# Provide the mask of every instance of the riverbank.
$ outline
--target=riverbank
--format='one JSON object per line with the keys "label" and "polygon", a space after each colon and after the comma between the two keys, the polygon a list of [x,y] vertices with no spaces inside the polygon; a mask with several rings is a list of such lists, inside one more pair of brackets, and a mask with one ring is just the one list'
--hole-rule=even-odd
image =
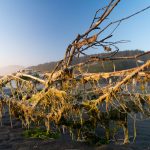
{"label": "riverbank", "polygon": [[[23,136],[24,128],[23,130],[21,124],[19,121],[15,120],[13,122],[13,128],[10,127],[10,123],[8,113],[6,113],[3,117],[3,126],[0,127],[0,150],[150,150],[150,120],[141,121],[137,122],[136,126],[137,128],[137,135],[136,142],[132,144],[133,136],[133,124],[134,123],[130,122],[129,127],[130,135],[130,139],[131,143],[127,145],[122,145],[122,138],[119,143],[121,144],[112,144],[100,146],[96,147],[83,142],[72,141],[70,137],[67,135],[63,135],[58,139],[53,139],[45,140],[34,138],[26,138]],[[119,134],[118,137],[119,139]]]}

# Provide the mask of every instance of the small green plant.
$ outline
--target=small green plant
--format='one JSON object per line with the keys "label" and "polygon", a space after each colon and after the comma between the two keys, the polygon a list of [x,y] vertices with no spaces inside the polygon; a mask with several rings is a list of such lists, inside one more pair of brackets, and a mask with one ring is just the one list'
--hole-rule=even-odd
{"label": "small green plant", "polygon": [[45,130],[43,130],[39,128],[37,128],[33,129],[24,131],[23,135],[25,136],[23,137],[30,138],[38,138],[46,140],[47,139],[58,139],[60,137],[60,133],[58,132],[48,132]]}

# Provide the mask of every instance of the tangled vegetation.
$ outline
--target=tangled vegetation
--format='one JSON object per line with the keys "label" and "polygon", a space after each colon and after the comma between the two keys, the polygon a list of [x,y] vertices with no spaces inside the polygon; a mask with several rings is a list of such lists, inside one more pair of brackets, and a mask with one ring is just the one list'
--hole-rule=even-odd
{"label": "tangled vegetation", "polygon": [[[0,78],[1,99],[0,104],[0,118],[4,114],[4,110],[6,105],[8,106],[9,110],[11,126],[13,126],[12,121],[13,118],[17,118],[21,120],[23,126],[29,129],[35,127],[39,129],[34,135],[30,132],[26,133],[27,137],[30,133],[33,138],[36,133],[36,137],[44,137],[50,133],[69,133],[73,139],[91,141],[94,143],[107,143],[111,138],[115,139],[115,135],[120,127],[122,127],[124,131],[124,143],[129,143],[128,122],[128,116],[131,116],[135,121],[137,116],[150,117],[150,96],[149,92],[150,72],[150,60],[135,68],[129,69],[130,70],[115,71],[115,64],[114,67],[114,72],[96,73],[90,73],[87,68],[94,63],[101,64],[105,61],[113,62],[117,60],[126,59],[134,59],[139,60],[141,56],[150,54],[149,51],[142,54],[131,57],[114,57],[118,50],[117,44],[127,42],[127,41],[110,42],[109,40],[113,35],[118,26],[125,20],[149,8],[144,9],[128,17],[109,23],[104,27],[99,28],[120,1],[121,0],[111,0],[107,6],[97,11],[90,27],[84,34],[78,35],[74,41],[67,47],[64,59],[60,61],[54,70],[50,73],[45,73],[42,78],[20,72]],[[71,64],[73,59],[78,59],[80,56],[85,55],[87,50],[96,47],[100,47],[106,51],[106,55],[102,58],[97,55],[93,56],[83,63],[79,63],[75,65]],[[99,128],[103,128],[105,131],[105,137],[103,137],[96,132]],[[101,40],[102,35],[108,28],[113,30]],[[4,87],[9,87],[11,90],[11,94],[7,95],[4,91]],[[43,85],[43,89],[38,91],[37,87],[39,85]],[[38,132],[42,129],[42,135]],[[114,30],[114,25],[116,25]]]}

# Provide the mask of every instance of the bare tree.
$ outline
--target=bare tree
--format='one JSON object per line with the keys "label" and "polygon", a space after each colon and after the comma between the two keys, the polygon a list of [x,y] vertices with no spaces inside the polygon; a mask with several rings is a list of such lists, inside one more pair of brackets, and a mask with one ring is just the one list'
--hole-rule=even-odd
{"label": "bare tree", "polygon": [[[119,50],[116,44],[127,42],[122,40],[114,42],[109,41],[120,24],[124,21],[150,8],[150,6],[131,15],[121,19],[108,23],[105,27],[101,27],[101,24],[106,21],[107,17],[111,14],[114,8],[119,4],[120,0],[111,0],[109,4],[105,7],[96,11],[95,15],[89,28],[86,32],[77,36],[73,42],[67,47],[64,59],[59,62],[53,72],[45,74],[45,78],[43,79],[30,75],[26,74],[20,72],[12,75],[6,76],[0,79],[0,88],[2,96],[0,103],[0,116],[2,117],[4,105],[8,105],[10,116],[11,116],[20,118],[24,126],[29,128],[31,123],[34,123],[35,127],[38,124],[42,125],[43,121],[48,133],[51,129],[51,123],[53,122],[55,128],[55,125],[60,128],[64,125],[75,132],[77,132],[78,138],[83,138],[81,135],[88,136],[87,131],[93,130],[100,125],[105,127],[106,131],[106,137],[109,141],[109,121],[114,118],[113,114],[118,122],[122,122],[125,136],[124,143],[128,143],[129,141],[127,123],[127,114],[132,115],[138,112],[147,117],[150,117],[150,96],[147,91],[147,84],[150,80],[150,73],[148,69],[150,66],[150,61],[148,61],[144,64],[142,66],[126,70],[102,73],[92,73],[86,72],[83,68],[84,66],[89,65],[95,62],[113,61],[125,59],[136,59],[142,56],[150,54],[150,51],[131,57],[115,57],[115,55]],[[71,63],[75,56],[77,59],[81,55],[86,55],[87,49],[98,47],[104,48],[104,51],[109,52],[106,56],[102,58],[96,55],[85,62],[74,65]],[[6,86],[9,86],[11,90],[11,95],[7,96],[2,88]],[[107,85],[105,86],[99,83],[102,79],[113,80],[113,77],[118,78],[113,81],[104,83]],[[110,27],[112,27],[112,31],[103,38],[101,35]],[[36,85],[38,84],[43,84],[44,89],[38,92]],[[137,91],[136,83],[140,84],[141,92]],[[15,88],[12,84],[12,81],[15,81]],[[87,123],[91,125],[90,129],[87,125]],[[39,120],[43,120],[40,124]],[[124,117],[117,117],[122,116]]]}

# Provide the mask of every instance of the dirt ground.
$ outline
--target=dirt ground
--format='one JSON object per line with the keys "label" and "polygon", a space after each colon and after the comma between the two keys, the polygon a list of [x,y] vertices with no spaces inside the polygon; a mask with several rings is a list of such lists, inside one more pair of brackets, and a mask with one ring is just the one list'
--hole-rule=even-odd
{"label": "dirt ground", "polygon": [[130,135],[130,139],[131,143],[127,145],[122,145],[122,141],[120,141],[120,144],[112,144],[100,146],[98,147],[87,144],[87,143],[72,141],[68,135],[64,135],[60,138],[55,140],[56,139],[45,140],[29,138],[28,139],[23,136],[23,129],[21,128],[21,124],[17,121],[13,123],[13,128],[10,127],[10,123],[9,118],[6,114],[3,118],[3,125],[0,129],[0,150],[150,150],[150,120],[148,120],[137,122],[137,135],[136,142],[134,143],[132,142],[133,138],[133,126],[132,121],[129,125]]}

